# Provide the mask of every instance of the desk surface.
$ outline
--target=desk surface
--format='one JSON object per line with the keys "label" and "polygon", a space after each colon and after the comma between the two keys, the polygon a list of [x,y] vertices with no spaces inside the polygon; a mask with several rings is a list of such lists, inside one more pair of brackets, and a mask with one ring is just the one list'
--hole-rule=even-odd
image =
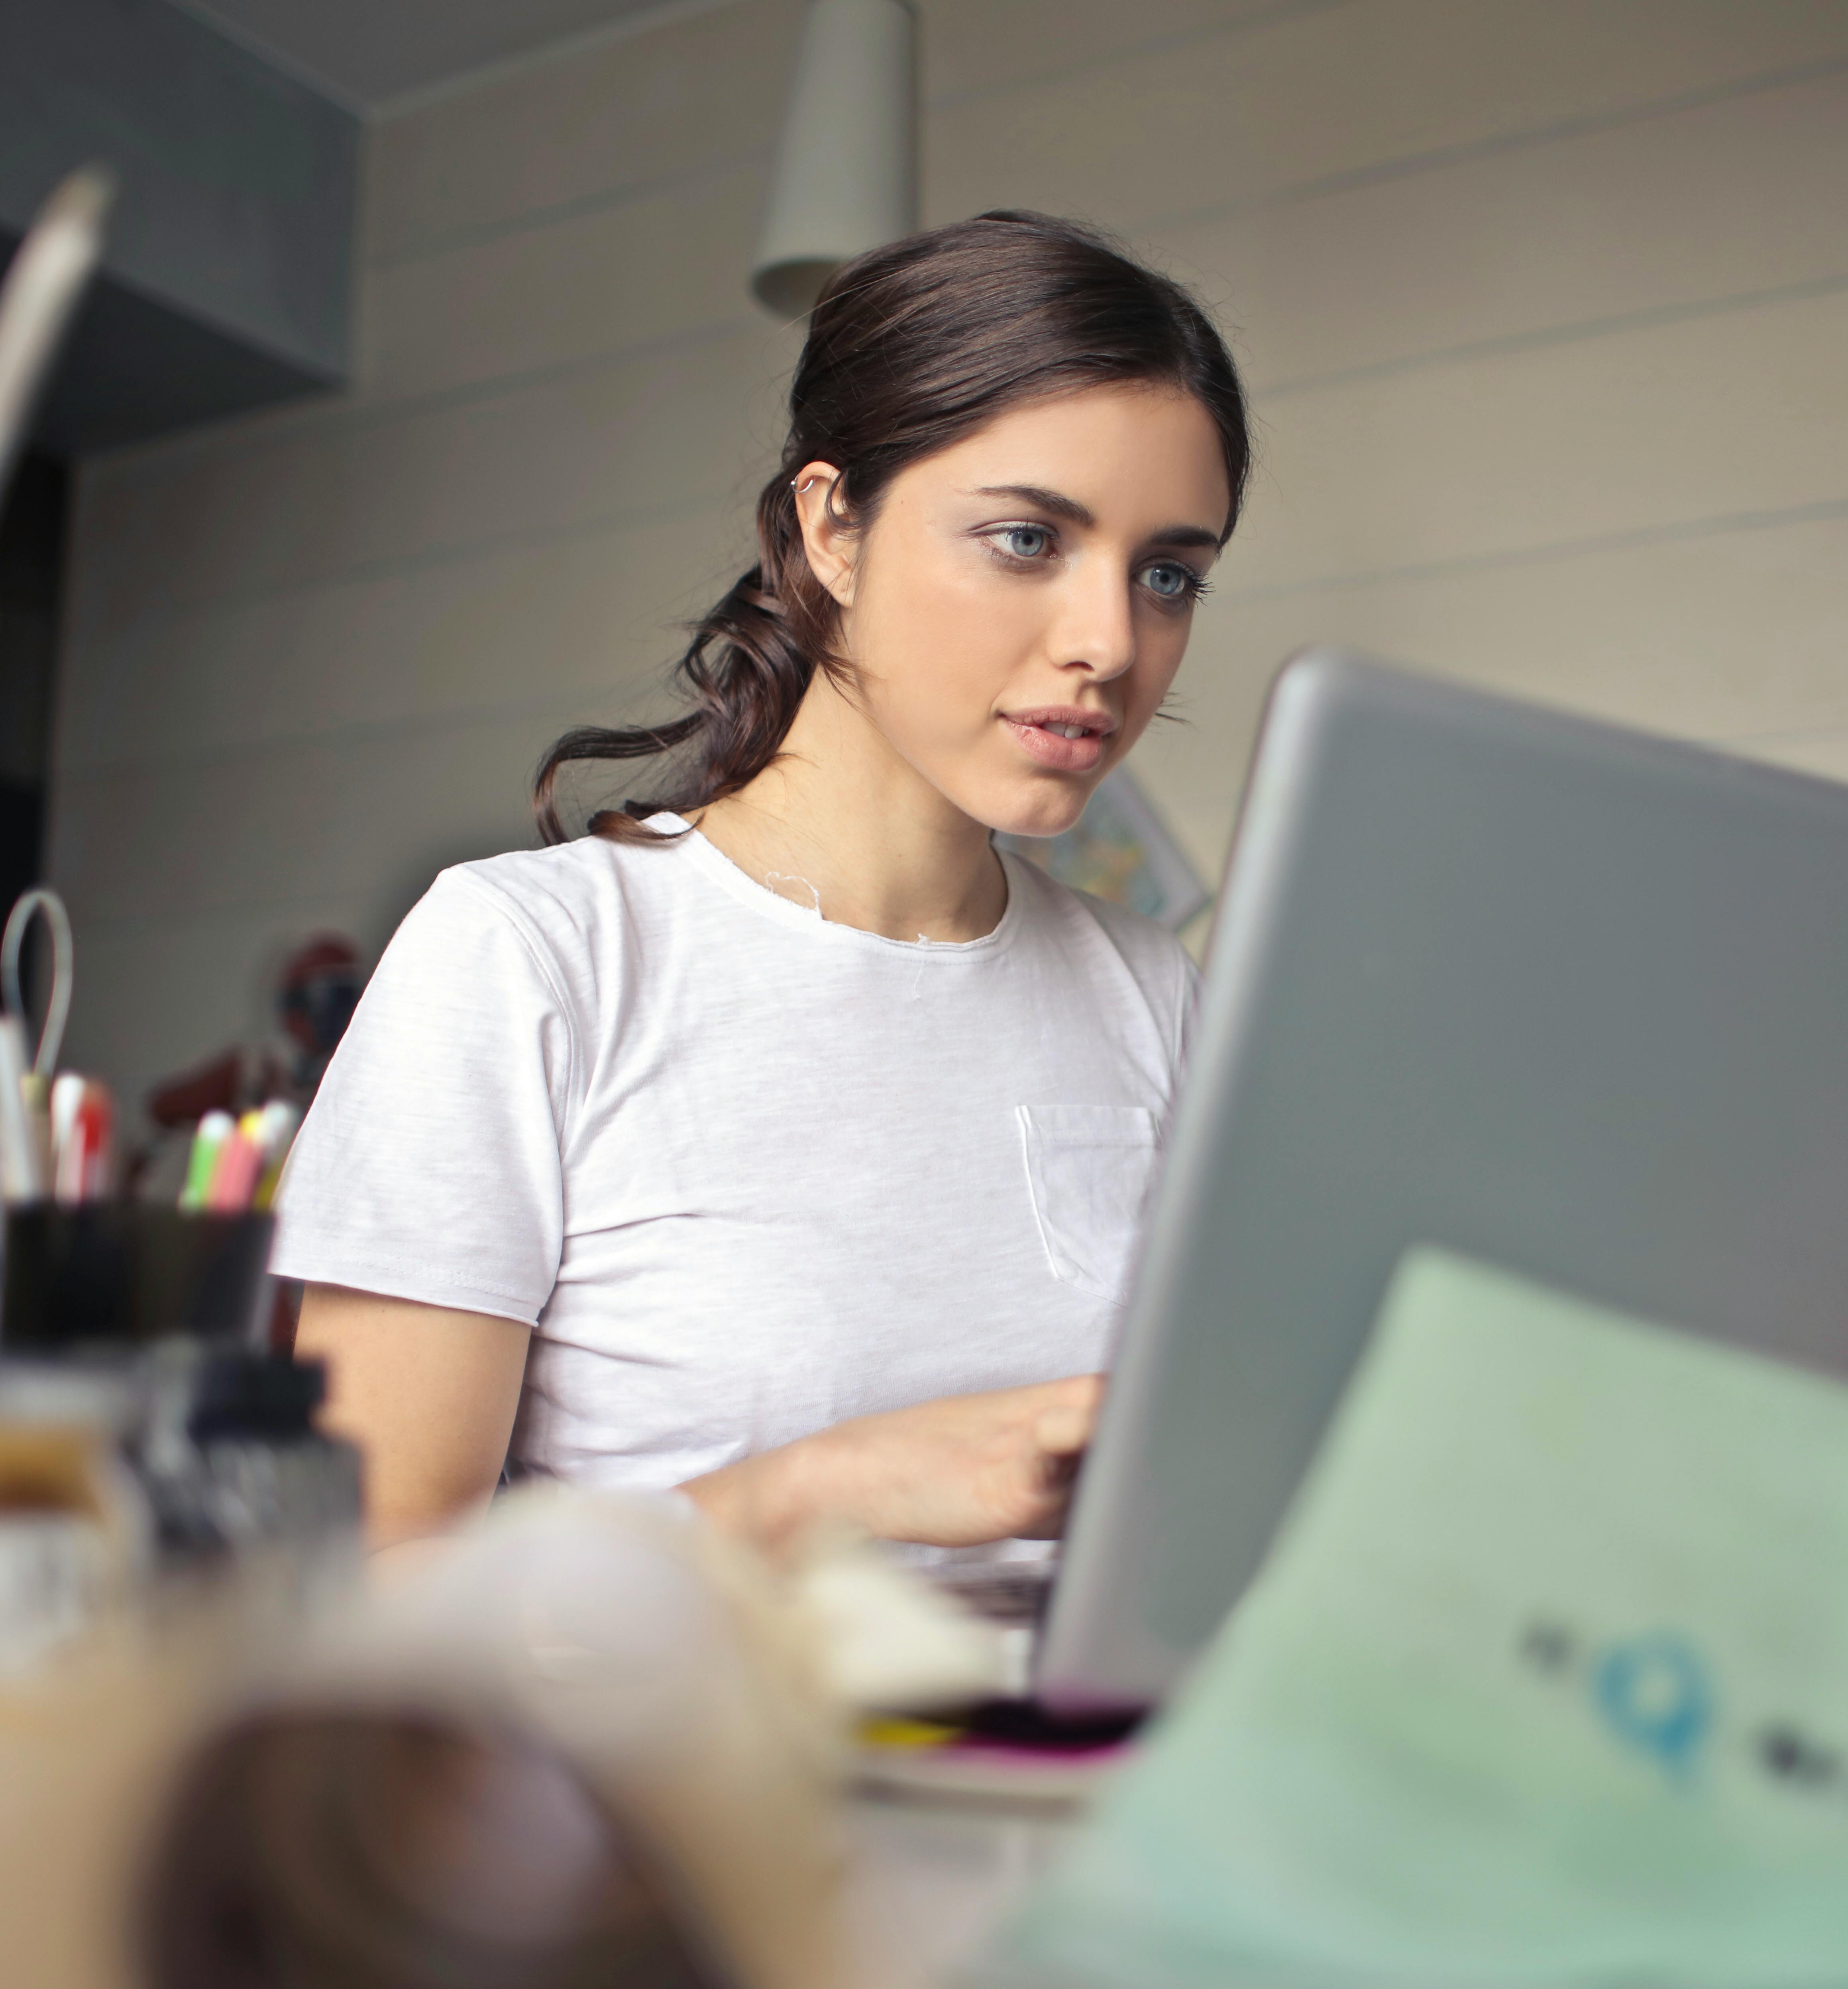
{"label": "desk surface", "polygon": [[955,1967],[971,1959],[1011,1908],[1019,1903],[1076,1826],[1076,1818],[861,1798],[847,1806],[850,1865],[847,1908],[854,1941],[868,1958],[867,1977],[881,1989],[921,1989],[945,1982]]}

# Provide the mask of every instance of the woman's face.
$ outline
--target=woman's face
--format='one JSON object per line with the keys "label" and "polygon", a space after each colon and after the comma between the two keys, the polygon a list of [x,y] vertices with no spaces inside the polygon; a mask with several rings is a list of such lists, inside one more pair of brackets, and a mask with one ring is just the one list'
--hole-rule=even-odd
{"label": "woman's face", "polygon": [[1219,432],[1198,401],[1167,388],[1101,387],[1007,412],[978,433],[898,474],[869,529],[856,540],[829,531],[824,518],[829,466],[812,464],[797,478],[812,564],[843,605],[843,647],[863,679],[862,709],[890,751],[965,815],[991,828],[1038,837],[1070,828],[1104,774],[1125,756],[1166,695],[1185,651],[1195,605],[1217,552],[1231,501]]}

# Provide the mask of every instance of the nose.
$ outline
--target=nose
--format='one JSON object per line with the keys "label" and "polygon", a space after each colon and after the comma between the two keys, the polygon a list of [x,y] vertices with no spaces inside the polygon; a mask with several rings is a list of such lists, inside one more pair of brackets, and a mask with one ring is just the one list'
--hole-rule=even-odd
{"label": "nose", "polygon": [[1127,673],[1136,659],[1136,635],[1131,581],[1113,561],[1095,558],[1077,561],[1060,587],[1058,610],[1050,634],[1053,661],[1060,668],[1102,683]]}

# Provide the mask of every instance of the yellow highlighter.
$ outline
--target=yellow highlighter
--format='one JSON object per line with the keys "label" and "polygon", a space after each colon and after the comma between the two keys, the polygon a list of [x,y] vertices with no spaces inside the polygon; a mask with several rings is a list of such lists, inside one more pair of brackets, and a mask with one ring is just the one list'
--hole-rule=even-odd
{"label": "yellow highlighter", "polygon": [[285,1163],[301,1120],[300,1110],[289,1101],[273,1099],[263,1108],[262,1141],[264,1158],[251,1205],[256,1212],[268,1211],[273,1206]]}

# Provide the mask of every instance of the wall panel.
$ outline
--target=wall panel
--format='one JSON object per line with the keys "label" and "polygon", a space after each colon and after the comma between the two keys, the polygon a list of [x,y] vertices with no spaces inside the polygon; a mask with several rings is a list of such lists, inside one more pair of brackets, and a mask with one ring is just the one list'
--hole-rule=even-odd
{"label": "wall panel", "polygon": [[1833,275],[1848,278],[1848,199],[1843,198],[1843,132],[1848,128],[1848,67],[1799,84],[1753,91],[1610,128],[1473,158],[1439,172],[1394,178],[1247,209],[1216,221],[1164,229],[1152,243],[1175,272],[1223,297],[1256,385],[1300,385],[1356,369],[1385,368],[1499,341],[1535,342],[1564,330],[1615,329],[1623,318],[1690,311]]}
{"label": "wall panel", "polygon": [[1848,8],[1835,0],[1365,0],[1364,5],[1264,13],[1175,48],[1161,42],[1110,65],[1057,70],[1012,92],[947,103],[934,120],[931,206],[941,218],[999,203],[1081,213],[1130,227],[1220,211],[1351,178],[1428,170],[1467,151],[1528,141],[1848,56]]}
{"label": "wall panel", "polygon": [[748,0],[564,56],[379,124],[375,130],[366,226],[369,257],[384,262],[491,235],[768,150],[780,118],[780,83],[792,59],[801,0]]}
{"label": "wall panel", "polygon": [[403,724],[443,710],[484,713],[579,699],[587,717],[647,690],[674,645],[674,625],[700,611],[747,562],[741,538],[727,554],[728,517],[697,512],[629,530],[591,530],[395,572],[131,621],[97,636],[83,676],[66,699],[67,770],[86,774],[203,752],[242,751],[372,726]]}
{"label": "wall panel", "polygon": [[1829,515],[1480,562],[1445,571],[1244,595],[1228,586],[1208,603],[1173,701],[1178,723],[1154,727],[1138,755],[1174,806],[1184,839],[1209,875],[1219,866],[1230,835],[1241,780],[1270,679],[1282,659],[1311,642],[1340,642],[1497,691],[1754,755],[1789,760],[1811,736],[1848,736],[1848,500]]}
{"label": "wall panel", "polygon": [[150,459],[132,480],[100,489],[83,524],[92,543],[107,535],[116,554],[85,603],[86,614],[106,622],[331,581],[473,547],[484,552],[592,523],[615,527],[707,505],[733,493],[751,459],[737,388],[775,365],[772,338],[753,324],[714,337],[680,338],[636,357],[519,380],[505,391],[437,399],[375,421],[332,422],[243,455],[178,461],[170,475]]}
{"label": "wall panel", "polygon": [[[1203,868],[1219,864],[1266,683],[1292,647],[1335,639],[1528,697],[1848,775],[1848,0],[926,0],[928,210],[938,219],[1016,202],[1097,216],[1195,282],[1237,334],[1261,422],[1262,468],[1179,686],[1184,724],[1158,728],[1139,751]],[[540,747],[565,722],[657,710],[675,627],[737,570],[795,341],[748,306],[742,280],[799,9],[796,0],[736,0],[492,79],[379,122],[370,136],[358,378],[348,396],[100,462],[85,473],[60,721],[54,863],[76,906],[83,961],[71,1049],[130,1087],[261,1023],[256,983],[289,935],[339,923],[375,945],[438,863],[525,839],[524,784]]]}
{"label": "wall panel", "polygon": [[1235,584],[1298,586],[1351,573],[1384,572],[1848,498],[1847,287],[1828,293],[1705,317],[1258,398],[1269,437],[1250,529],[1226,561]]}

